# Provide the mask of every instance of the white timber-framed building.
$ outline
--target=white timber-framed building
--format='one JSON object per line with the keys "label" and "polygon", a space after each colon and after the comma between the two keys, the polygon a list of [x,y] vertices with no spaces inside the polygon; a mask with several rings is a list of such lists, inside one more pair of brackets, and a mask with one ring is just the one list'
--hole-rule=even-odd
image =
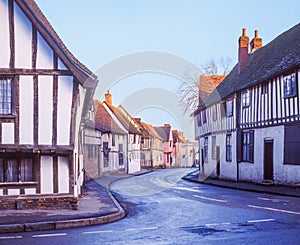
{"label": "white timber-framed building", "polygon": [[199,106],[194,113],[196,136],[199,141],[200,151],[200,172],[204,175],[222,179],[260,183],[264,182],[285,185],[296,185],[300,183],[300,88],[299,84],[300,66],[300,24],[299,24],[284,32],[266,45],[262,47],[262,41],[256,30],[254,37],[250,43],[245,28],[239,40],[238,55],[238,63],[220,84]]}

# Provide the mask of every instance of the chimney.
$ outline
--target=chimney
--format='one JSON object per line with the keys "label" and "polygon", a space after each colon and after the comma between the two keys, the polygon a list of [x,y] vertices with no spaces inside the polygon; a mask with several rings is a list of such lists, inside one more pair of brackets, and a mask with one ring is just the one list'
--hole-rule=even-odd
{"label": "chimney", "polygon": [[246,30],[244,27],[242,30],[242,36],[240,36],[239,41],[238,58],[238,74],[239,74],[247,67],[249,58],[248,49],[249,51],[249,38],[250,37],[246,36]]}
{"label": "chimney", "polygon": [[251,40],[250,45],[251,53],[255,52],[258,49],[262,47],[262,38],[259,38],[258,35],[258,30],[255,30],[255,37]]}
{"label": "chimney", "polygon": [[141,118],[134,118],[136,122],[141,123]]}
{"label": "chimney", "polygon": [[109,89],[105,95],[105,101],[108,105],[112,105],[112,96],[109,92]]}

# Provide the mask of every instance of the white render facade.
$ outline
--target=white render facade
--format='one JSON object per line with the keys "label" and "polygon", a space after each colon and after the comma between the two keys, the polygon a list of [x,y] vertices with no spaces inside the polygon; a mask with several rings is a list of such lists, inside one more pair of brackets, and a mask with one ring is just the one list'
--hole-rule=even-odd
{"label": "white render facade", "polygon": [[[286,185],[298,185],[300,181],[300,160],[298,151],[300,143],[300,92],[299,79],[300,71],[299,67],[300,61],[297,46],[300,42],[299,38],[300,28],[299,23],[264,47],[260,47],[250,54],[243,71],[238,64],[204,103],[194,114],[195,128],[196,137],[199,141],[200,151],[200,168],[203,175],[222,179],[260,183],[265,182]],[[278,47],[289,47],[288,54],[284,55]],[[272,70],[266,69],[272,66]],[[293,40],[288,39],[293,36]],[[276,62],[280,62],[279,66]]]}

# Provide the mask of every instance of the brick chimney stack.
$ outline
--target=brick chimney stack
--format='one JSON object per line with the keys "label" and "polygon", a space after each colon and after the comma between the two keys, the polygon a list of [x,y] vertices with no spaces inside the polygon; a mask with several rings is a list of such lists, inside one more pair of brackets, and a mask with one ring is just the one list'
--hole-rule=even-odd
{"label": "brick chimney stack", "polygon": [[109,89],[105,95],[105,101],[108,105],[112,105],[112,96],[109,92]]}
{"label": "brick chimney stack", "polygon": [[256,50],[262,47],[262,38],[259,38],[258,35],[258,30],[255,30],[255,36],[251,41],[250,43],[251,53],[255,52]]}
{"label": "brick chimney stack", "polygon": [[242,36],[240,36],[239,41],[238,58],[238,74],[239,74],[247,67],[249,59],[249,53],[248,55],[249,47],[249,38],[250,37],[246,36],[246,30],[244,27],[242,30]]}

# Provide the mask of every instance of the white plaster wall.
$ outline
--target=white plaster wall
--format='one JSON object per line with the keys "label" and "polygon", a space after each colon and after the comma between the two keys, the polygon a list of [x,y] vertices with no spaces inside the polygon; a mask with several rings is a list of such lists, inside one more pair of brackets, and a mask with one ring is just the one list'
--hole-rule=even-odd
{"label": "white plaster wall", "polygon": [[226,161],[226,134],[223,134],[222,137],[222,146],[220,146],[221,153],[220,170],[220,177],[221,179],[236,180],[237,178],[237,172],[236,145],[236,132],[233,132],[231,137],[232,141],[232,162]]}
{"label": "white plaster wall", "polygon": [[63,62],[58,58],[58,69],[63,70],[67,70],[67,69]]}
{"label": "white plaster wall", "polygon": [[239,172],[240,180],[248,181],[253,182],[260,182],[264,180],[264,143],[265,139],[274,139],[274,154],[273,158],[274,164],[274,180],[278,180],[280,175],[283,171],[283,148],[284,130],[284,126],[278,126],[276,127],[270,127],[266,128],[256,129],[254,135],[254,163],[250,163],[242,162],[239,165]]}
{"label": "white plaster wall", "polygon": [[36,188],[25,188],[25,195],[35,195],[36,193]]}
{"label": "white plaster wall", "polygon": [[9,30],[8,11],[8,4],[7,0],[4,0],[0,1],[0,55],[0,68],[7,68],[9,67],[10,53],[9,34]]}
{"label": "white plaster wall", "polygon": [[14,4],[15,11],[14,16],[14,21],[15,27],[14,25],[15,39],[15,67],[18,68],[32,68],[32,27],[31,23],[21,10],[15,2]]}
{"label": "white plaster wall", "polygon": [[33,144],[33,116],[34,112],[33,107],[33,77],[31,76],[20,76],[19,86],[20,92],[20,99],[19,103],[20,115],[20,144]]}
{"label": "white plaster wall", "polygon": [[41,173],[41,194],[52,194],[53,192],[53,160],[51,156],[41,156],[40,175]]}
{"label": "white plaster wall", "polygon": [[53,52],[52,50],[44,39],[38,31],[37,38],[37,56],[36,67],[39,69],[52,69],[53,67]]}
{"label": "white plaster wall", "polygon": [[20,195],[20,189],[8,189],[8,195]]}
{"label": "white plaster wall", "polygon": [[14,123],[3,123],[1,124],[2,126],[2,144],[14,144]]}
{"label": "white plaster wall", "polygon": [[[70,133],[71,111],[72,100],[73,90],[73,77],[69,76],[60,76],[58,79],[58,99],[57,120],[57,144],[60,145],[69,145],[70,143]],[[80,111],[79,114],[81,114]]]}
{"label": "white plaster wall", "polygon": [[0,189],[0,196],[3,196],[3,189]]}
{"label": "white plaster wall", "polygon": [[141,170],[140,164],[140,160],[138,159],[133,159],[133,160],[129,162],[128,171],[129,174],[137,172]]}
{"label": "white plaster wall", "polygon": [[58,192],[61,193],[69,193],[69,162],[68,158],[64,157],[58,157]]}
{"label": "white plaster wall", "polygon": [[38,128],[38,144],[43,145],[52,145],[52,130],[53,108],[53,77],[51,76],[39,76],[38,87],[38,123],[39,121]]}

